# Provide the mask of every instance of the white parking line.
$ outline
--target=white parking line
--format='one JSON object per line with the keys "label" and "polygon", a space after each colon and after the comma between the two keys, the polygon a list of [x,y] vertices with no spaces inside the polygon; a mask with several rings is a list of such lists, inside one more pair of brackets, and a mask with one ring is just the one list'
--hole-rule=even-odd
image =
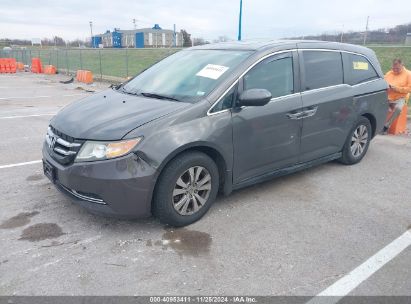
{"label": "white parking line", "polygon": [[57,95],[52,95],[34,96],[25,96],[19,97],[15,96],[7,97],[1,97],[0,100],[18,99],[28,99],[45,98],[51,98],[68,97],[79,96],[86,95],[90,95],[86,93],[77,93],[79,94],[75,94]]}
{"label": "white parking line", "polygon": [[40,86],[41,88],[48,87],[54,87],[56,86],[48,85],[43,85],[39,84],[39,86],[35,86],[31,87],[27,86],[28,87],[22,86],[24,87],[20,86],[0,86],[0,89],[39,89]]}
{"label": "white parking line", "polygon": [[49,113],[45,114],[38,114],[28,115],[14,116],[10,116],[0,117],[0,119],[7,119],[22,118],[31,117],[48,116],[52,116],[56,114],[57,113]]}
{"label": "white parking line", "polygon": [[0,169],[10,168],[15,167],[28,165],[40,163],[43,161],[41,160],[36,160],[34,161],[26,162],[13,164],[5,165],[0,166]]}
{"label": "white parking line", "polygon": [[[343,297],[347,295],[364,281],[386,264],[411,245],[411,229],[410,229],[378,252],[348,274],[320,293],[308,302],[309,304],[318,303],[336,303]],[[321,297],[334,297],[332,298],[325,298],[321,299]]]}

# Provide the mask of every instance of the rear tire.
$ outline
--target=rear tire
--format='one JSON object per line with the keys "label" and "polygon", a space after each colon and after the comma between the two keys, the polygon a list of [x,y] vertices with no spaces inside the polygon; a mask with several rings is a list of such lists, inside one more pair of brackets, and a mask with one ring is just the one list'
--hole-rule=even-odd
{"label": "rear tire", "polygon": [[362,116],[355,124],[350,131],[343,148],[342,152],[342,156],[339,160],[342,164],[351,165],[360,162],[365,155],[368,149],[371,140],[372,134],[372,128],[370,123],[368,119]]}
{"label": "rear tire", "polygon": [[153,214],[163,223],[176,227],[185,226],[195,222],[201,218],[209,209],[217,196],[219,184],[219,176],[218,169],[214,161],[207,155],[201,152],[194,151],[184,153],[178,156],[167,165],[160,176],[154,192],[153,203]]}

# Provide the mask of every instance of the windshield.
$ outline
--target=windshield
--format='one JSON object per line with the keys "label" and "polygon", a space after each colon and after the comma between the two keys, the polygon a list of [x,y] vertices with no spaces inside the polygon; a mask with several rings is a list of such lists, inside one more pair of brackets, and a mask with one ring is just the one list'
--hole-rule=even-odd
{"label": "windshield", "polygon": [[220,82],[226,78],[230,71],[249,56],[251,52],[247,51],[217,50],[185,50],[172,55],[154,65],[121,87],[120,89],[126,93],[140,95],[147,97],[158,98],[189,102],[194,102],[199,100],[210,93]]}

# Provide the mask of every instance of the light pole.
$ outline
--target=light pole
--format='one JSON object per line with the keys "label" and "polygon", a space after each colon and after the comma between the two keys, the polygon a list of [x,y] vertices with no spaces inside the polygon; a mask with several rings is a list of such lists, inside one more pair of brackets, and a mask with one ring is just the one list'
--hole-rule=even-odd
{"label": "light pole", "polygon": [[89,21],[91,36],[91,47],[93,47],[93,29],[92,31],[93,22],[91,21]]}
{"label": "light pole", "polygon": [[242,0],[240,0],[240,5],[239,20],[238,38],[238,41],[241,41],[242,31]]}

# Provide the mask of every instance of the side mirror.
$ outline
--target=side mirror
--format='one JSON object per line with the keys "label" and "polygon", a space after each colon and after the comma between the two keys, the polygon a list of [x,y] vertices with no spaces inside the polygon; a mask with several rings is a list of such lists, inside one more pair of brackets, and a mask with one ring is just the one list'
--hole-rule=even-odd
{"label": "side mirror", "polygon": [[268,90],[264,89],[250,89],[242,92],[239,97],[238,104],[240,106],[263,106],[267,104],[272,98],[272,95]]}

